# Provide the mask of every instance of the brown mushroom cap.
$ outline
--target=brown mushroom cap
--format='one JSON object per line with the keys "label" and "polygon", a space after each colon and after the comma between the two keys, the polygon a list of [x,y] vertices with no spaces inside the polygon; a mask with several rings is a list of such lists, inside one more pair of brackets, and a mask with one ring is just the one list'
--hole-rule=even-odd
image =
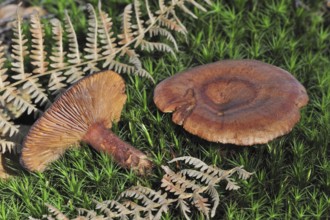
{"label": "brown mushroom cap", "polygon": [[125,84],[122,78],[117,73],[110,71],[103,72],[94,74],[84,78],[78,82],[65,92],[54,103],[33,126],[26,137],[23,145],[21,161],[26,168],[30,170],[34,170],[43,171],[47,164],[55,160],[71,146],[81,140],[88,130],[90,126],[96,123],[101,124],[106,128],[110,128],[113,122],[118,121],[123,107],[126,101]]}
{"label": "brown mushroom cap", "polygon": [[191,133],[209,141],[225,143],[230,143],[238,145],[249,145],[265,143],[292,130],[293,126],[299,121],[300,117],[299,109],[307,104],[308,98],[305,88],[288,72],[275,66],[258,61],[250,60],[242,60],[232,61],[228,60],[196,67],[173,76],[165,80],[158,84],[154,92],[154,102],[159,109],[164,112],[173,112],[173,120],[176,124],[181,125]]}

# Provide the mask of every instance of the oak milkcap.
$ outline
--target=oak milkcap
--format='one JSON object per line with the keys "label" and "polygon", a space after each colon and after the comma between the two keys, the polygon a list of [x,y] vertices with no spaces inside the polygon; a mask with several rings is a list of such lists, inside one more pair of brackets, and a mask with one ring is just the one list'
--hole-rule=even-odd
{"label": "oak milkcap", "polygon": [[102,72],[93,74],[80,80],[60,96],[53,104],[35,123],[30,130],[23,143],[21,162],[28,170],[35,171],[43,171],[49,163],[55,160],[61,155],[73,144],[83,141],[91,145],[96,150],[109,153],[117,163],[124,167],[136,170],[142,174],[153,166],[145,154],[121,140],[107,128],[111,128],[113,122],[118,122],[122,109],[126,101],[125,86],[124,80],[117,74],[111,71],[104,71]]}
{"label": "oak milkcap", "polygon": [[175,75],[159,83],[155,89],[154,94],[154,102],[159,109],[164,112],[173,112],[172,120],[177,124],[183,126],[188,132],[210,141],[224,143],[229,143],[239,145],[249,145],[266,143],[275,138],[290,132],[295,124],[299,121],[300,117],[299,109],[307,104],[308,98],[305,88],[288,72],[275,66],[258,61],[252,60],[240,60],[232,61],[228,60],[199,66]]}

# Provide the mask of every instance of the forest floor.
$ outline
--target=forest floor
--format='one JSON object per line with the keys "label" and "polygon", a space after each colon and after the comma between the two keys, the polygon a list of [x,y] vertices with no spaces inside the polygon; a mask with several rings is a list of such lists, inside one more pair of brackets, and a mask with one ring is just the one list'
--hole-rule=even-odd
{"label": "forest floor", "polygon": [[[0,181],[0,219],[26,219],[30,216],[38,218],[47,213],[46,204],[51,204],[70,216],[77,214],[76,208],[95,209],[94,199],[100,201],[114,199],[123,191],[131,186],[141,185],[157,189],[164,173],[160,166],[177,157],[189,155],[226,169],[242,165],[248,172],[256,172],[250,179],[238,182],[240,189],[236,191],[226,191],[222,184],[218,189],[221,196],[215,219],[323,219],[330,218],[330,46],[330,14],[324,0],[306,0],[302,1],[280,0],[261,1],[253,0],[213,0],[212,6],[206,6],[209,12],[194,11],[199,19],[179,14],[188,30],[187,37],[175,33],[179,48],[176,59],[170,54],[159,53],[150,55],[146,53],[141,57],[143,67],[151,73],[157,83],[174,74],[195,66],[227,59],[256,59],[282,68],[293,74],[305,87],[310,99],[308,105],[301,110],[301,119],[291,132],[266,144],[246,147],[207,142],[186,132],[183,128],[173,123],[170,114],[159,112],[153,101],[153,91],[156,85],[147,79],[125,74],[128,98],[120,122],[111,129],[120,137],[148,154],[155,164],[154,172],[148,178],[140,177],[129,171],[118,167],[108,156],[96,152],[86,145],[67,151],[64,156],[55,162],[43,173],[29,173],[25,171],[18,171],[18,176],[6,181]],[[64,16],[64,8],[70,11],[77,32],[83,35],[86,29],[86,13],[78,7],[81,2],[72,0],[44,1],[32,0],[31,4],[40,6],[61,20]],[[116,18],[130,1],[111,0],[103,5],[108,13]],[[163,219],[180,219],[176,211],[171,212]],[[202,218],[195,209],[191,214],[193,219]],[[88,1],[97,8],[97,1]]]}

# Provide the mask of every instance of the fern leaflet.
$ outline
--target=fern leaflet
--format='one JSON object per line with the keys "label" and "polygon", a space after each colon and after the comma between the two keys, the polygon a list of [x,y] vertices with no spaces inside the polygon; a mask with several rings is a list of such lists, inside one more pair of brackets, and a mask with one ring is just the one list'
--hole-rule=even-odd
{"label": "fern leaflet", "polygon": [[[24,113],[38,115],[42,113],[42,109],[51,103],[51,94],[56,94],[87,74],[91,74],[102,68],[112,69],[120,73],[134,74],[154,80],[149,72],[144,69],[139,55],[140,51],[159,51],[175,55],[173,48],[177,51],[178,47],[171,30],[187,34],[186,29],[175,13],[176,9],[184,11],[182,5],[186,3],[203,10],[203,7],[194,0],[177,0],[173,1],[159,0],[158,10],[153,14],[149,1],[145,0],[143,5],[139,0],[135,0],[132,4],[126,6],[122,16],[121,33],[115,36],[111,17],[102,10],[100,1],[96,10],[89,3],[86,7],[88,14],[88,29],[86,35],[86,44],[81,48],[74,28],[68,12],[65,12],[63,24],[55,19],[50,22],[52,27],[53,45],[50,53],[46,53],[45,44],[45,22],[41,21],[38,13],[31,14],[30,25],[31,40],[26,39],[23,29],[22,18],[18,9],[15,21],[14,21],[10,68],[4,68],[5,59],[3,48],[0,43],[0,105],[2,109],[0,120],[0,149],[6,149],[21,143],[15,143],[8,139],[7,132],[11,135],[18,131],[17,126],[13,121]],[[154,41],[155,36],[160,39],[165,38],[167,42],[160,42]],[[63,39],[68,39],[67,47]],[[31,44],[31,51],[27,48]],[[208,0],[203,1],[210,4]]]}
{"label": "fern leaflet", "polygon": [[[222,180],[228,180],[234,171],[238,173],[239,178],[250,177],[252,174],[239,167],[234,168],[230,170],[222,170],[219,168],[207,165],[199,159],[191,157],[180,157],[171,161],[180,161],[184,162],[186,166],[193,166],[195,169],[185,169],[185,173],[181,171],[175,172],[166,166],[162,166],[166,174],[162,178],[161,190],[157,191],[143,186],[135,186],[121,193],[117,200],[109,200],[101,202],[95,201],[96,205],[96,209],[102,212],[104,216],[97,216],[97,219],[144,219],[157,220],[161,219],[163,213],[167,213],[172,208],[179,207],[185,219],[190,219],[189,215],[192,211],[191,207],[195,207],[207,220],[215,216],[216,210],[220,202],[219,195],[215,187],[215,183],[219,183]],[[214,181],[207,181],[213,184],[209,184],[204,180],[199,178],[194,174],[189,174],[193,171],[204,173],[213,169],[224,171],[218,176],[214,176]],[[237,183],[230,179],[231,187],[225,189],[230,190],[238,190]],[[87,215],[79,215],[78,218],[83,218]],[[244,172],[246,176],[243,176],[238,172]],[[88,213],[96,213],[91,210],[85,212]],[[59,214],[56,211],[55,216]],[[53,213],[53,209],[49,211]]]}

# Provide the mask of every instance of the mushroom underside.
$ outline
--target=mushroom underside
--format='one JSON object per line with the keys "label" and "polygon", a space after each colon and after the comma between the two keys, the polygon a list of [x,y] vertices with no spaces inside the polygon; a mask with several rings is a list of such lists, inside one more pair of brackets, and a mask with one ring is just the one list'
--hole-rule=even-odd
{"label": "mushroom underside", "polygon": [[[24,167],[32,171],[43,171],[49,163],[56,160],[69,148],[79,142],[87,131],[91,124],[102,121],[106,127],[111,127],[112,122],[119,119],[121,111],[126,99],[124,92],[125,87],[123,81],[120,76],[112,72],[108,72],[101,74],[94,74],[84,78],[72,86],[58,98],[34,124],[31,128],[23,143],[21,162]],[[115,110],[110,112],[108,111],[114,106],[116,106]],[[108,85],[109,81],[113,83],[112,86]],[[113,103],[118,101],[117,106]]]}

